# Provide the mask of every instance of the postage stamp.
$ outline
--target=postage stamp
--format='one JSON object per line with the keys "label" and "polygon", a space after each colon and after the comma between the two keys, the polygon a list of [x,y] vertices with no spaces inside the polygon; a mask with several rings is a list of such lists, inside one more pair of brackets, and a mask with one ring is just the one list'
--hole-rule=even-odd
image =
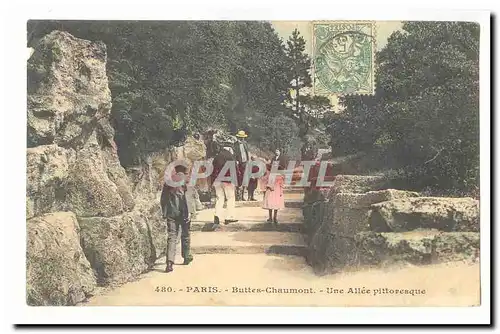
{"label": "postage stamp", "polygon": [[375,40],[375,22],[346,22],[323,22],[313,23],[313,49],[314,93],[320,95],[366,94],[374,94],[374,62]]}

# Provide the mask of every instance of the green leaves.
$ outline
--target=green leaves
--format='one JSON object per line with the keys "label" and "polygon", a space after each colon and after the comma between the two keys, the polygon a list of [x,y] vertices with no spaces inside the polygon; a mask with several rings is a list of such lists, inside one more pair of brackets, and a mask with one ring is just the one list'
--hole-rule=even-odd
{"label": "green leaves", "polygon": [[[275,115],[282,107],[282,97],[287,91],[289,84],[288,61],[283,44],[269,22],[220,21],[29,21],[28,26],[30,44],[54,29],[65,30],[80,38],[103,41],[106,45],[108,54],[107,71],[113,102],[112,114],[120,158],[123,165],[135,164],[151,152],[160,151],[171,145],[176,145],[186,132],[201,131],[213,127],[234,131],[243,128],[261,130],[265,133],[272,131],[273,123],[261,121],[269,114]],[[259,136],[250,139],[261,140]]]}
{"label": "green leaves", "polygon": [[[470,189],[470,185],[478,182],[479,148],[479,111],[478,68],[479,25],[473,23],[457,22],[405,22],[402,32],[396,32],[389,38],[387,46],[377,54],[377,89],[374,97],[344,97],[341,101],[346,108],[345,115],[333,121],[330,129],[332,140],[340,147],[333,147],[334,152],[345,150],[373,150],[381,148],[398,166],[385,166],[391,168],[404,167],[413,180],[407,182],[423,187],[429,186],[444,189]],[[342,143],[338,138],[339,134],[346,137]]]}

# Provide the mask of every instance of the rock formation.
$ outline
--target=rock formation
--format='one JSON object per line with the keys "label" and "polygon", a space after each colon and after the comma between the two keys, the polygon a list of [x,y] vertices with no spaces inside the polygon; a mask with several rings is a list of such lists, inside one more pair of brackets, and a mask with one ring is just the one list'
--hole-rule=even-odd
{"label": "rock formation", "polygon": [[26,207],[28,236],[27,251],[27,300],[29,305],[72,305],[82,301],[91,294],[96,285],[119,284],[133,279],[152,266],[165,247],[164,230],[158,196],[157,178],[150,164],[128,172],[120,165],[114,141],[114,130],[110,124],[111,97],[106,72],[106,49],[105,44],[78,39],[65,32],[53,31],[38,42],[28,63],[28,113],[27,184]]}
{"label": "rock formation", "polygon": [[337,272],[347,267],[385,264],[399,262],[406,262],[418,264],[456,260],[474,261],[479,253],[479,202],[469,198],[450,198],[420,197],[418,193],[391,189],[380,190],[385,181],[382,177],[339,175],[328,193],[322,192],[307,194],[304,209],[304,215],[309,237],[309,252],[307,260],[319,275]]}

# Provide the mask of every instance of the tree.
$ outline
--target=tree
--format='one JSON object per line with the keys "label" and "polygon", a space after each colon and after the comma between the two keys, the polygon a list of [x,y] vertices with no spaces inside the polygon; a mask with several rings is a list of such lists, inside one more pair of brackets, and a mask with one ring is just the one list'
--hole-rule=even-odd
{"label": "tree", "polygon": [[311,60],[305,51],[305,41],[296,28],[286,43],[286,52],[288,59],[288,79],[290,83],[288,94],[288,102],[292,111],[292,116],[296,121],[299,128],[299,137],[304,140],[311,127],[317,125],[317,120],[322,117],[325,112],[329,110],[330,102],[326,97],[320,96],[314,96],[305,93],[301,94],[307,88],[312,86],[311,69]]}
{"label": "tree", "polygon": [[[213,127],[233,132],[241,128],[267,134],[274,124],[262,121],[269,114],[276,115],[282,108],[282,97],[287,91],[289,84],[287,74],[287,57],[281,40],[268,22],[212,21],[28,21],[28,42],[31,47],[38,39],[55,29],[67,31],[79,38],[102,41],[106,44],[108,57],[107,71],[112,98],[112,118],[121,163],[125,166],[139,163],[151,153],[161,151],[170,146],[180,144],[189,132],[200,132]],[[252,136],[250,140],[260,140],[260,136]]]}
{"label": "tree", "polygon": [[[357,145],[363,141],[363,149],[382,148],[385,156],[393,157],[395,162],[404,169],[406,178],[416,187],[428,186],[443,189],[470,190],[478,185],[479,172],[479,24],[464,22],[405,22],[402,31],[395,32],[389,39],[386,47],[377,54],[377,89],[374,97],[361,97],[351,96],[343,98],[342,102],[346,109],[346,114],[343,118],[344,122],[350,124],[350,129],[341,134]],[[340,126],[334,126],[332,136],[338,136]],[[365,133],[358,129],[368,129]]]}

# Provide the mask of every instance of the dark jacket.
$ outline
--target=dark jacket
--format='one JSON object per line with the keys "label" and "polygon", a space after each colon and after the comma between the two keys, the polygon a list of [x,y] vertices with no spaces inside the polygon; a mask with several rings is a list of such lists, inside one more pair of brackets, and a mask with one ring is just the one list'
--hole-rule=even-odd
{"label": "dark jacket", "polygon": [[272,163],[277,162],[280,170],[285,169],[288,167],[288,158],[282,154],[280,154],[280,155],[277,159],[276,156],[274,156],[271,161],[274,162]]}
{"label": "dark jacket", "polygon": [[[232,153],[228,151],[224,149],[216,155],[213,160],[213,171],[211,175],[211,184],[214,184],[213,183],[218,176],[223,167],[225,166],[226,162],[230,161],[234,161],[234,159],[235,159]],[[230,170],[228,170],[225,176],[230,176],[229,171]]]}
{"label": "dark jacket", "polygon": [[189,219],[190,213],[188,208],[186,194],[185,195],[186,188],[182,187],[174,188],[164,184],[162,190],[160,203],[161,205],[163,218],[165,219],[178,221],[187,220]]}
{"label": "dark jacket", "polygon": [[234,147],[235,157],[238,162],[242,162],[242,156],[245,155],[246,155],[246,161],[247,163],[250,159],[250,155],[249,152],[248,143],[245,141],[242,142],[243,146],[243,152],[240,148],[240,142],[238,141],[233,145]]}

